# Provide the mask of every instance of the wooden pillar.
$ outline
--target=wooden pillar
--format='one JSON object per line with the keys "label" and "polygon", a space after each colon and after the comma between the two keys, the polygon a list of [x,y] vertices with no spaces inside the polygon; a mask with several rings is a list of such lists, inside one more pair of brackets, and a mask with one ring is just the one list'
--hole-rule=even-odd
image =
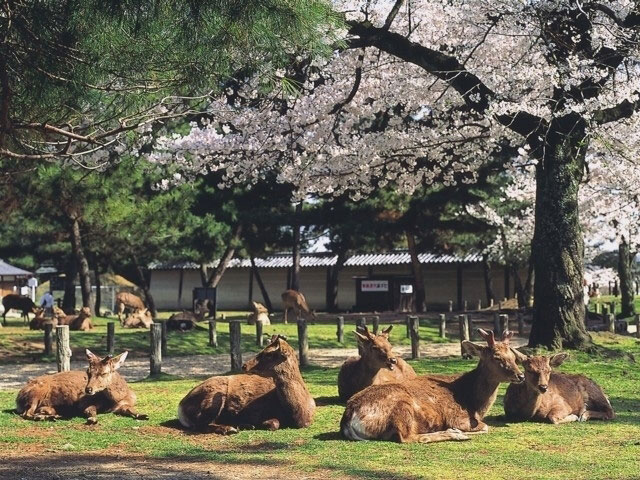
{"label": "wooden pillar", "polygon": [[256,330],[256,345],[260,347],[263,347],[263,321],[259,320],[256,320],[255,324]]}
{"label": "wooden pillar", "polygon": [[412,359],[420,359],[420,349],[419,326],[419,316],[409,316],[408,318],[410,327]]}
{"label": "wooden pillar", "polygon": [[56,326],[56,345],[57,349],[56,354],[58,372],[69,371],[70,369],[70,358],[72,353],[70,348],[69,331],[69,325],[62,325],[60,326]]}
{"label": "wooden pillar", "polygon": [[482,301],[480,298],[477,303],[477,310],[481,310],[482,308]]}
{"label": "wooden pillar", "polygon": [[499,315],[499,335],[502,336],[505,332],[509,330],[509,316],[506,314],[503,314]]}
{"label": "wooden pillar", "polygon": [[229,321],[230,346],[231,366],[231,371],[240,371],[242,366],[241,332],[241,321]]}
{"label": "wooden pillar", "polygon": [[181,310],[182,308],[183,289],[184,269],[181,268],[180,271],[179,279],[178,292],[178,309]]}
{"label": "wooden pillar", "polygon": [[372,321],[373,333],[376,334],[377,334],[379,330],[379,316],[374,316],[372,317]]}
{"label": "wooden pillar", "polygon": [[340,343],[344,343],[344,317],[342,316],[338,316],[336,321],[337,325],[337,331],[336,333],[337,337],[337,341]]}
{"label": "wooden pillar", "polygon": [[252,268],[250,268],[249,271],[249,287],[248,292],[249,290],[248,297],[248,305],[252,304],[253,297],[253,293],[254,273]]}
{"label": "wooden pillar", "polygon": [[150,336],[150,375],[155,376],[161,374],[162,358],[162,327],[161,323],[154,323],[151,325]]}
{"label": "wooden pillar", "polygon": [[449,300],[449,304],[448,309],[449,312],[453,312],[453,301],[451,300]]}
{"label": "wooden pillar", "polygon": [[209,331],[209,346],[214,347],[214,348],[218,346],[217,338],[216,321],[217,320],[212,319],[208,321]]}
{"label": "wooden pillar", "polygon": [[607,330],[612,333],[615,333],[615,315],[610,313],[607,318]]}
{"label": "wooden pillar", "polygon": [[107,354],[112,355],[114,354],[115,348],[115,322],[108,322],[107,325]]}
{"label": "wooden pillar", "polygon": [[440,321],[439,328],[439,334],[441,338],[446,338],[446,315],[444,314],[440,314],[439,317]]}
{"label": "wooden pillar", "polygon": [[303,320],[299,320],[297,323],[298,336],[299,350],[299,363],[302,368],[309,365],[308,355],[309,351],[308,338],[307,322]]}
{"label": "wooden pillar", "polygon": [[161,329],[161,346],[162,356],[167,356],[167,325],[166,321],[160,321]]}
{"label": "wooden pillar", "polygon": [[458,316],[459,324],[459,333],[461,345],[461,355],[466,358],[469,355],[465,351],[462,345],[463,340],[469,341],[470,337],[469,320],[468,315],[464,314]]}
{"label": "wooden pillar", "polygon": [[50,323],[46,323],[44,326],[44,354],[47,355],[51,355],[52,351],[52,335],[53,325]]}
{"label": "wooden pillar", "polygon": [[456,274],[457,272],[457,310],[463,310],[463,268],[461,264],[458,264]]}
{"label": "wooden pillar", "polygon": [[494,312],[493,317],[493,328],[496,339],[497,338],[499,334],[500,328],[500,321],[499,319],[500,315],[498,312]]}

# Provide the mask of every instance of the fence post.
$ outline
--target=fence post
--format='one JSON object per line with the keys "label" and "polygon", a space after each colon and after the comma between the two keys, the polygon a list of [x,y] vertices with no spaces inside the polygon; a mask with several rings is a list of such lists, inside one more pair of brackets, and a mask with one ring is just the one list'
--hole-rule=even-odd
{"label": "fence post", "polygon": [[360,317],[356,318],[356,328],[360,328],[362,329],[366,328],[366,318],[364,317]]}
{"label": "fence post", "polygon": [[494,298],[490,298],[489,303],[489,307],[493,307],[494,305]]}
{"label": "fence post", "polygon": [[159,323],[152,323],[150,331],[150,375],[153,376],[161,374],[162,356],[162,325]]}
{"label": "fence post", "polygon": [[255,324],[256,330],[256,345],[260,347],[263,347],[263,321],[259,320],[256,320]]}
{"label": "fence post", "polygon": [[640,314],[636,314],[635,316],[636,332],[636,337],[639,338],[640,338]]}
{"label": "fence post", "polygon": [[482,301],[483,300],[479,299],[477,305],[477,310],[481,310],[482,308]]}
{"label": "fence post", "polygon": [[449,300],[449,305],[448,310],[449,312],[453,312],[453,301],[451,300]]}
{"label": "fence post", "polygon": [[518,332],[519,336],[524,336],[524,315],[520,312],[516,313],[517,318],[518,328]]}
{"label": "fence post", "polygon": [[217,339],[216,320],[212,319],[208,321],[209,331],[209,346],[213,347],[217,347],[218,345]]}
{"label": "fence post", "polygon": [[607,320],[608,316],[608,308],[609,308],[606,304],[602,304],[602,310],[601,308],[602,314],[602,318],[605,322]]}
{"label": "fence post", "polygon": [[230,346],[231,366],[231,371],[239,371],[242,366],[241,332],[241,321],[229,321]]}
{"label": "fence post", "polygon": [[468,311],[468,305],[467,300],[464,300],[463,305],[463,311]]}
{"label": "fence post", "polygon": [[446,315],[444,314],[440,314],[439,316],[440,322],[439,333],[441,338],[446,338]]}
{"label": "fence post", "polygon": [[47,355],[51,355],[52,351],[52,335],[53,325],[50,323],[46,323],[44,326],[44,354]]}
{"label": "fence post", "polygon": [[412,359],[420,359],[420,349],[419,326],[419,316],[409,316],[408,318],[410,327]]}
{"label": "fence post", "polygon": [[470,340],[470,336],[469,323],[468,315],[464,314],[458,315],[459,323],[459,331],[461,346],[461,355],[466,358],[469,355],[465,351],[463,345],[462,347],[462,342],[466,340]]}
{"label": "fence post", "polygon": [[338,316],[337,319],[337,331],[336,333],[337,337],[337,341],[340,343],[344,343],[344,317],[342,316]]}
{"label": "fence post", "polygon": [[614,333],[615,333],[615,315],[611,313],[610,313],[607,318],[607,328],[609,332]]}
{"label": "fence post", "polygon": [[502,336],[505,332],[509,330],[509,318],[508,314],[501,314],[499,317],[499,327],[500,327],[499,331],[499,335]]}
{"label": "fence post", "polygon": [[56,326],[56,342],[57,352],[56,352],[58,372],[69,371],[70,369],[70,358],[72,354],[70,347],[69,334],[69,325],[63,325],[61,326]]}
{"label": "fence post", "polygon": [[405,320],[406,330],[406,338],[411,338],[411,333],[410,328],[411,330],[410,321],[410,316],[407,316]]}
{"label": "fence post", "polygon": [[113,322],[108,322],[107,325],[107,354],[112,355],[114,354],[115,348],[114,342],[115,338],[115,323]]}
{"label": "fence post", "polygon": [[616,308],[616,304],[613,300],[611,303],[610,301],[610,311],[609,313],[614,315],[615,317]]}
{"label": "fence post", "polygon": [[167,325],[166,321],[163,321],[159,322],[161,326],[161,350],[162,356],[167,356]]}
{"label": "fence post", "polygon": [[373,316],[372,319],[373,333],[376,334],[378,333],[379,327],[379,320],[380,320],[379,316]]}
{"label": "fence post", "polygon": [[308,339],[307,322],[303,320],[299,320],[297,323],[298,338],[299,348],[299,363],[301,367],[308,366],[308,351],[309,353]]}
{"label": "fence post", "polygon": [[493,319],[493,329],[496,337],[498,337],[500,330],[500,315],[498,312],[494,312]]}

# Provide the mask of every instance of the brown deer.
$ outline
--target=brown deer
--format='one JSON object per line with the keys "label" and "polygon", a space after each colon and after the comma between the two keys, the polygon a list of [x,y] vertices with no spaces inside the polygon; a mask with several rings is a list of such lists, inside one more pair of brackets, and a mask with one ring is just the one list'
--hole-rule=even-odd
{"label": "brown deer", "polygon": [[305,428],[311,425],[315,409],[315,403],[309,392],[299,371],[297,358],[294,350],[280,335],[274,335],[270,343],[258,355],[243,366],[244,373],[230,376],[218,376],[212,377],[194,388],[183,398],[178,407],[178,419],[185,428],[222,434],[237,433],[239,428],[245,427],[275,430],[283,426],[298,428]]}
{"label": "brown deer", "polygon": [[609,401],[601,388],[590,379],[582,375],[567,374],[551,371],[552,367],[560,366],[568,356],[565,352],[549,356],[527,356],[520,354],[520,359],[525,370],[525,383],[517,385],[508,385],[504,401],[505,414],[510,419],[546,421],[557,424],[593,419],[610,420],[615,418],[615,414]]}
{"label": "brown deer", "polygon": [[261,321],[265,325],[270,325],[270,321],[268,309],[262,304],[258,302],[252,301],[252,311],[249,315],[247,320],[249,325],[254,325],[257,321]]}
{"label": "brown deer", "polygon": [[284,324],[288,323],[287,318],[288,309],[292,309],[296,317],[296,321],[302,317],[307,321],[316,321],[316,313],[310,309],[303,294],[295,290],[290,289],[283,292],[281,296],[284,310]]}
{"label": "brown deer", "polygon": [[88,350],[85,351],[90,365],[86,371],[70,371],[37,377],[29,381],[19,392],[16,399],[16,412],[26,419],[35,420],[53,420],[81,415],[87,417],[87,424],[97,424],[97,414],[109,412],[142,420],[149,419],[146,415],[139,414],[135,409],[136,395],[117,371],[125,361],[128,351],[113,358],[108,356],[101,359]]}
{"label": "brown deer", "polygon": [[69,330],[80,331],[88,331],[93,329],[93,325],[91,319],[91,312],[89,307],[83,307],[78,314],[72,315],[68,315],[63,318],[58,320],[58,325],[69,325]]}
{"label": "brown deer", "polygon": [[347,438],[353,440],[365,440],[376,439],[403,442],[416,442],[427,443],[451,440],[469,440],[468,434],[487,433],[488,427],[482,420],[496,399],[498,386],[502,382],[522,382],[524,378],[516,363],[516,354],[508,343],[513,333],[505,331],[501,341],[495,341],[493,332],[477,330],[487,342],[487,347],[466,341],[462,343],[467,351],[481,358],[476,368],[467,373],[455,375],[425,375],[399,383],[373,385],[354,395],[348,402],[341,421],[341,433]]}
{"label": "brown deer", "polygon": [[4,309],[3,316],[3,322],[6,327],[6,314],[12,309],[20,311],[26,325],[29,321],[28,313],[36,313],[36,306],[32,300],[28,297],[15,294],[8,294],[2,298],[2,304]]}
{"label": "brown deer", "polygon": [[362,352],[361,356],[348,358],[340,369],[338,376],[338,390],[340,399],[345,401],[358,392],[371,385],[376,385],[386,383],[399,382],[417,377],[413,368],[402,359],[394,354],[388,337],[393,326],[390,326],[377,335],[372,334],[366,327],[354,332]]}
{"label": "brown deer", "polygon": [[116,295],[115,302],[115,306],[117,313],[118,319],[123,327],[125,318],[124,315],[125,311],[134,312],[139,310],[143,310],[146,308],[144,303],[141,298],[131,293],[127,292],[120,292]]}
{"label": "brown deer", "polygon": [[136,311],[130,314],[126,317],[122,326],[125,328],[145,328],[149,329],[153,323],[153,319],[151,313],[146,307],[145,309]]}
{"label": "brown deer", "polygon": [[44,316],[45,309],[40,308],[36,312],[34,318],[30,321],[29,326],[30,330],[44,330],[46,324],[52,324],[53,327],[57,326],[58,322],[57,317],[49,318]]}

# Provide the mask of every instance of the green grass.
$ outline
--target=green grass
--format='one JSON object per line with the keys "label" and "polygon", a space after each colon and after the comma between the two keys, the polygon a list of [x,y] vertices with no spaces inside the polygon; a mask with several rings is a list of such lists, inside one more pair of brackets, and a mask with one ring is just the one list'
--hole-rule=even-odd
{"label": "green grass", "polygon": [[[621,313],[621,296],[614,297],[613,295],[605,295],[595,299],[591,300],[588,307],[589,311],[596,312],[596,304],[605,305],[609,306],[611,302],[615,302],[615,313]],[[634,296],[634,302],[635,312],[640,312],[640,296]]]}
{"label": "green grass", "polygon": [[[339,421],[344,408],[335,402],[337,369],[309,368],[302,373],[319,405],[312,427],[301,430],[284,429],[276,432],[246,431],[234,436],[192,435],[175,428],[175,411],[178,402],[199,380],[175,379],[166,375],[160,380],[131,383],[139,398],[139,410],[150,415],[148,423],[102,414],[96,427],[87,427],[82,419],[48,423],[26,422],[11,412],[16,392],[0,392],[0,448],[4,451],[36,449],[56,451],[125,451],[166,458],[184,457],[223,463],[275,465],[303,476],[305,472],[323,471],[328,478],[354,477],[376,479],[386,478],[411,479],[421,478],[482,479],[510,478],[517,479],[551,479],[636,478],[640,477],[640,371],[636,365],[619,356],[588,356],[579,352],[560,368],[564,371],[584,373],[596,380],[608,394],[618,415],[616,421],[577,423],[557,426],[535,423],[505,423],[502,407],[503,385],[497,401],[486,419],[491,431],[463,443],[450,442],[428,445],[403,445],[380,442],[351,442],[342,440],[338,434]],[[437,360],[426,359],[412,363],[418,372],[459,372],[472,368],[475,362],[459,359]],[[640,343],[633,338],[598,333],[595,338],[598,343],[614,351],[640,354]]]}
{"label": "green grass", "polygon": [[[88,348],[98,354],[106,354],[106,323],[115,320],[115,347],[117,351],[129,350],[132,355],[147,355],[149,350],[149,331],[145,329],[133,329],[121,328],[117,319],[93,318],[95,329],[89,332],[70,332],[70,341],[74,354]],[[11,318],[7,327],[0,329],[0,361],[8,362],[43,361],[54,361],[54,356],[44,356],[43,331],[30,331],[19,319]],[[200,322],[195,330],[188,332],[169,332],[167,342],[167,356],[177,356],[199,354],[223,354],[229,352],[229,334],[228,323],[217,322],[218,348],[209,347],[208,322]],[[329,348],[356,347],[353,324],[345,324],[343,345],[337,341],[336,324],[309,324],[308,331],[310,348]],[[297,349],[297,325],[277,323],[264,327],[263,332],[269,335],[276,333],[286,335],[292,345]],[[423,341],[432,343],[446,341],[439,338],[436,322],[423,320],[419,335]],[[242,327],[243,352],[257,351],[255,331],[255,326],[244,323]],[[410,340],[406,338],[406,326],[397,324],[391,332],[391,342],[395,345],[410,344]],[[224,312],[227,320],[236,318],[246,320],[246,312]],[[164,319],[171,314],[164,312],[159,316]]]}

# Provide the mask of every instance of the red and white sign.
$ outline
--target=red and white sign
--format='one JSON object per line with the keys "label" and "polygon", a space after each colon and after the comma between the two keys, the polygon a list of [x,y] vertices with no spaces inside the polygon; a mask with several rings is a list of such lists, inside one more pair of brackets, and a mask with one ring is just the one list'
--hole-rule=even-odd
{"label": "red and white sign", "polygon": [[389,291],[389,284],[388,280],[363,280],[361,283],[361,292],[385,292]]}

